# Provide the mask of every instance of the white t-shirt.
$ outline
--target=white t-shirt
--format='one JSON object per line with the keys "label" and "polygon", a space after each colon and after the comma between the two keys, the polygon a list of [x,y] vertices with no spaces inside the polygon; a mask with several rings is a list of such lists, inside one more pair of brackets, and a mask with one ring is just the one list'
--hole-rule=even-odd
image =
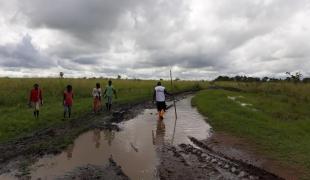
{"label": "white t-shirt", "polygon": [[92,92],[93,97],[101,97],[102,93],[101,88],[97,89],[98,88],[94,88]]}
{"label": "white t-shirt", "polygon": [[164,102],[165,100],[165,87],[161,86],[157,86],[155,87],[156,97],[156,101],[159,102]]}

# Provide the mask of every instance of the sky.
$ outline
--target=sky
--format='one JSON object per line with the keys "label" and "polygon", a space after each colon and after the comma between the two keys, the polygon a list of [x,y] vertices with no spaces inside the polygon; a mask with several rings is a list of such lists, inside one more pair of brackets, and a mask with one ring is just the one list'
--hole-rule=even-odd
{"label": "sky", "polygon": [[131,78],[152,79],[169,78],[169,70],[172,69],[173,76],[182,79],[212,79],[220,75],[236,76],[236,75],[281,77],[285,76],[285,72],[300,72],[305,76],[310,76],[310,0],[194,0],[64,0],[0,0],[0,76],[19,77],[39,77],[58,76],[60,72],[64,72],[65,77],[116,77],[119,73],[122,77]]}

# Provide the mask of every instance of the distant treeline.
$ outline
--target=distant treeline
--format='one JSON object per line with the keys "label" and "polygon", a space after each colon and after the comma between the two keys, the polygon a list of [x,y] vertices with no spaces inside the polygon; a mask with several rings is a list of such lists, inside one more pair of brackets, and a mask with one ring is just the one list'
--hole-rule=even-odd
{"label": "distant treeline", "polygon": [[297,83],[299,82],[310,83],[310,78],[305,78],[301,79],[302,75],[299,73],[293,74],[287,73],[285,74],[289,75],[289,76],[283,79],[279,78],[275,78],[265,77],[261,78],[257,77],[239,76],[230,77],[228,76],[219,76],[215,79],[212,81],[228,81],[245,82],[278,82],[282,81],[289,82],[293,82]]}

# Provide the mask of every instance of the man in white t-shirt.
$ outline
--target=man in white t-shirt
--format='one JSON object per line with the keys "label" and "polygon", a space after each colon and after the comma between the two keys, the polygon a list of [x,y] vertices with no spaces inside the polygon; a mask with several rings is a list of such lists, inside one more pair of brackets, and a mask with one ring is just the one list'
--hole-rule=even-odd
{"label": "man in white t-shirt", "polygon": [[170,95],[166,90],[164,86],[161,85],[161,82],[158,82],[156,88],[155,86],[153,97],[153,101],[156,101],[156,104],[160,120],[161,119],[163,119],[163,115],[166,110],[166,104],[165,99],[166,101],[166,95]]}

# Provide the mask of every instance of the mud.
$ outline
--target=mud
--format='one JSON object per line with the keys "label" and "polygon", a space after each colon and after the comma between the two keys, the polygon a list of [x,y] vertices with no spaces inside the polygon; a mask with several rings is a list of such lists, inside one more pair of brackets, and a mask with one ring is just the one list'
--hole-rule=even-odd
{"label": "mud", "polygon": [[65,174],[64,176],[54,178],[57,180],[70,180],[74,179],[77,180],[82,179],[80,180],[88,179],[107,180],[112,180],[110,179],[117,180],[129,180],[128,176],[124,174],[121,167],[116,164],[112,157],[108,159],[110,160],[109,161],[108,165],[104,166],[97,166],[88,164],[88,165],[82,167],[78,167],[76,168],[72,171]]}
{"label": "mud", "polygon": [[114,108],[113,113],[109,113],[95,114],[89,113],[77,119],[72,119],[67,121],[62,124],[40,130],[26,136],[5,142],[0,144],[0,174],[12,172],[12,169],[16,170],[21,177],[29,174],[29,170],[27,167],[37,159],[47,154],[58,154],[70,144],[72,144],[74,139],[81,134],[91,129],[109,129],[118,131],[119,127],[112,122],[119,122],[130,119],[135,116],[144,109],[153,106],[150,102],[140,102],[133,104],[124,104]]}
{"label": "mud", "polygon": [[183,94],[176,98],[182,101],[177,102],[179,119],[175,120],[174,111],[170,110],[166,113],[164,121],[156,120],[156,111],[150,102],[144,102],[133,105],[120,105],[112,114],[93,115],[89,114],[81,118],[69,121],[64,124],[42,130],[26,137],[0,145],[0,179],[7,179],[123,179],[238,179],[282,179],[277,176],[253,165],[213,150],[205,140],[211,136],[211,128],[197,111],[190,106],[190,97],[185,99]]}
{"label": "mud", "polygon": [[302,173],[301,168],[297,169],[296,166],[292,167],[292,166],[282,164],[276,160],[266,156],[258,152],[257,151],[256,145],[253,144],[241,138],[235,137],[229,134],[221,132],[216,132],[209,138],[203,141],[211,150],[215,152],[219,152],[224,155],[234,159],[242,161],[260,168],[270,172],[272,172],[280,177],[283,177],[284,179],[297,180]]}

